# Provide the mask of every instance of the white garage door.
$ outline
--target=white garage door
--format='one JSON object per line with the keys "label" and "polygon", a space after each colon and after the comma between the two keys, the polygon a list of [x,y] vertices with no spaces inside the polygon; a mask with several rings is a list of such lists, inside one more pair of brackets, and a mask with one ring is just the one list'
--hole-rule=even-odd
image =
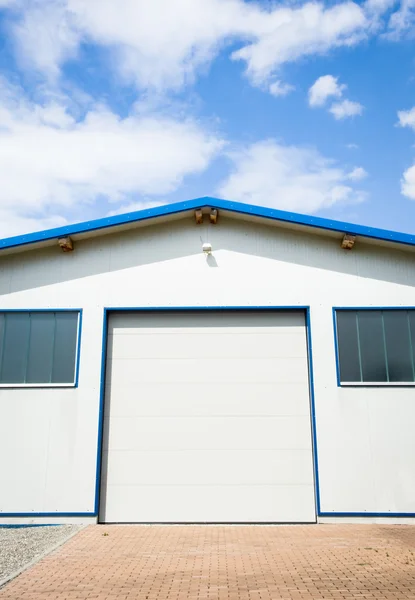
{"label": "white garage door", "polygon": [[105,522],[314,522],[315,514],[306,333],[303,313],[297,312],[222,312],[115,313],[109,318],[101,506],[100,521]]}

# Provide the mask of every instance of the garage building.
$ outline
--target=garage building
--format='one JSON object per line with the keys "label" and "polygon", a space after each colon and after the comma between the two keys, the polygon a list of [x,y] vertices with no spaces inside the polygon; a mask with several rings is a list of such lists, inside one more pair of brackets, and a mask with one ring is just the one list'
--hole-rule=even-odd
{"label": "garage building", "polygon": [[361,519],[405,522],[415,515],[415,236],[209,198],[199,199],[42,232],[0,240],[0,523],[87,522],[133,523],[304,523]]}

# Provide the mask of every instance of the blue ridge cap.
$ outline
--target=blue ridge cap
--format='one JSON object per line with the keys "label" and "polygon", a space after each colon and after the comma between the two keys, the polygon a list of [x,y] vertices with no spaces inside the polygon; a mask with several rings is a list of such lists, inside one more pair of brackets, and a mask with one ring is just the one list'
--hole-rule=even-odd
{"label": "blue ridge cap", "polygon": [[202,197],[182,202],[175,203],[94,220],[32,233],[0,239],[0,250],[78,234],[146,220],[158,217],[171,215],[208,206],[241,214],[332,231],[352,234],[369,238],[415,246],[415,235],[354,224],[263,207],[210,197]]}

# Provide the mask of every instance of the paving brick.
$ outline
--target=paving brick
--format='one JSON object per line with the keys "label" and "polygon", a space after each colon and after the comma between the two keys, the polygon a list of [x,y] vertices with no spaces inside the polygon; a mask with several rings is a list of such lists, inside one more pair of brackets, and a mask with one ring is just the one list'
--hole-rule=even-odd
{"label": "paving brick", "polygon": [[168,599],[213,600],[415,600],[415,526],[404,525],[220,526],[109,526],[99,525],[85,528],[68,542],[0,590],[0,600],[163,600]]}

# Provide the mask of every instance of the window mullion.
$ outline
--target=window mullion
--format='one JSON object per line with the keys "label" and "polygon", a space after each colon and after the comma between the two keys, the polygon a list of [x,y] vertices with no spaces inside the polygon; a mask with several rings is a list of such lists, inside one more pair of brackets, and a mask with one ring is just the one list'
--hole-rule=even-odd
{"label": "window mullion", "polygon": [[387,353],[386,340],[385,329],[383,311],[381,311],[382,334],[384,351],[386,370],[386,372],[387,382],[390,382],[389,375],[388,354]]}
{"label": "window mullion", "polygon": [[30,349],[31,337],[31,329],[32,317],[32,313],[29,313],[29,328],[27,344],[26,357],[23,373],[24,373],[23,378],[24,379],[23,383],[27,383],[27,378],[28,366]]}
{"label": "window mullion", "polygon": [[408,330],[409,340],[410,353],[412,370],[413,376],[413,381],[415,381],[415,371],[414,358],[414,354],[412,340],[412,336],[410,318],[409,314],[410,315],[409,311],[406,311],[407,317]]}
{"label": "window mullion", "polygon": [[51,366],[50,370],[50,374],[49,383],[52,383],[54,364],[55,349],[56,341],[56,326],[57,328],[56,319],[56,313],[53,313],[54,317],[53,339],[52,348]]}
{"label": "window mullion", "polygon": [[356,316],[355,314],[356,321],[357,337],[358,353],[359,365],[360,377],[360,381],[363,382],[363,376],[362,359],[361,352],[360,337],[359,326],[358,313],[356,310]]}
{"label": "window mullion", "polygon": [[2,381],[2,377],[3,365],[4,357],[5,351],[4,353],[6,336],[7,318],[7,314],[3,312],[4,316],[4,317],[3,337],[1,341],[2,347],[1,355],[0,372],[0,382]]}

